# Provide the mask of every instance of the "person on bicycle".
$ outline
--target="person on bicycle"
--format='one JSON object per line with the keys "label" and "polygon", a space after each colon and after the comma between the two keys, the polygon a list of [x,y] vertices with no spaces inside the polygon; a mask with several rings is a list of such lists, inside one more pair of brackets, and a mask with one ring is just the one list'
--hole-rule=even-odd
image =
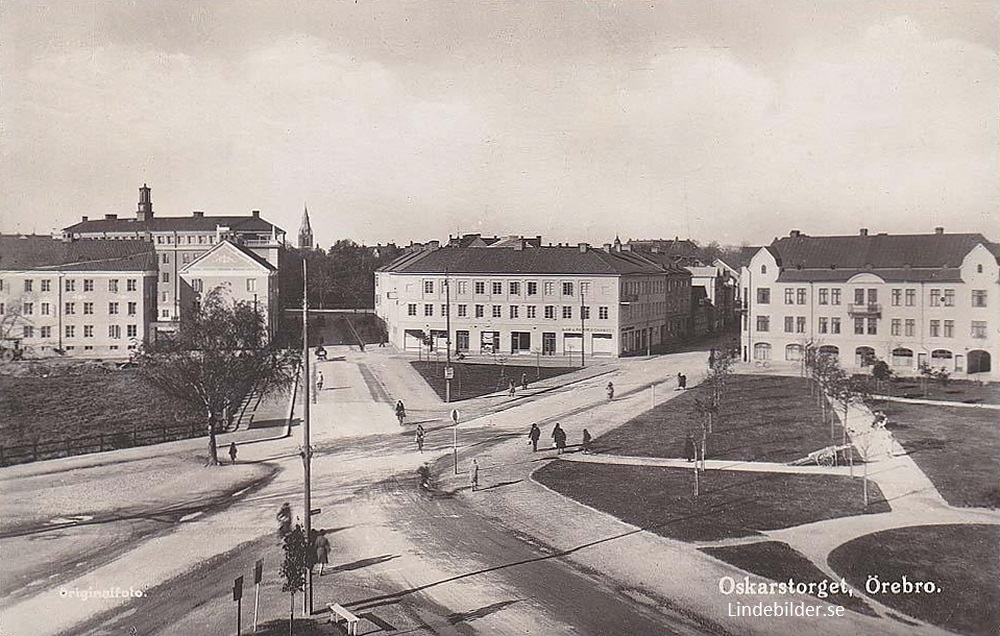
{"label": "person on bicycle", "polygon": [[422,425],[418,424],[416,429],[415,436],[415,442],[417,446],[420,453],[422,453],[423,447],[424,445],[425,431]]}
{"label": "person on bicycle", "polygon": [[398,400],[395,409],[395,413],[398,420],[400,426],[402,426],[406,415],[405,407],[402,401]]}
{"label": "person on bicycle", "polygon": [[606,387],[607,396],[609,401],[613,399],[614,395],[614,387],[613,382],[609,381]]}

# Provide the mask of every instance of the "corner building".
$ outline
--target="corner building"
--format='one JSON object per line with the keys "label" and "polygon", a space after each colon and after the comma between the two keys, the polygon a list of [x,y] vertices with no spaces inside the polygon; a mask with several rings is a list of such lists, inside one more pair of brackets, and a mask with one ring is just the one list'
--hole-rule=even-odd
{"label": "corner building", "polygon": [[885,360],[898,375],[917,375],[923,365],[949,370],[955,377],[1000,380],[995,361],[1000,340],[1000,319],[996,310],[1000,299],[1000,246],[975,233],[946,234],[941,227],[932,234],[914,235],[869,234],[865,228],[856,236],[810,237],[796,230],[758,251],[741,271],[740,288],[746,302],[741,334],[742,357],[746,361],[771,360],[800,363],[807,345],[837,357],[845,370],[863,371],[875,357]]}

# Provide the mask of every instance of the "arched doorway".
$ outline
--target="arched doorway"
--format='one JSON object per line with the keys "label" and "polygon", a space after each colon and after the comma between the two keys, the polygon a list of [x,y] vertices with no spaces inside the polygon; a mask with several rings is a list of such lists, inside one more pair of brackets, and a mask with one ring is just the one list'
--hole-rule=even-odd
{"label": "arched doorway", "polygon": [[803,350],[802,345],[793,343],[785,346],[785,360],[790,361],[797,362],[802,360],[802,356]]}
{"label": "arched doorway", "polygon": [[859,367],[867,367],[874,363],[875,357],[875,350],[871,347],[866,346],[856,347],[855,356],[855,365]]}
{"label": "arched doorway", "polygon": [[754,345],[754,360],[770,360],[772,348],[769,343],[758,343]]}
{"label": "arched doorway", "polygon": [[836,361],[839,357],[839,347],[832,345],[824,345],[819,347],[819,355],[824,356],[829,356]]}
{"label": "arched doorway", "polygon": [[988,351],[981,350],[974,350],[969,352],[968,357],[968,374],[988,372],[991,371],[991,357]]}
{"label": "arched doorway", "polygon": [[906,348],[900,347],[892,351],[892,367],[913,368],[913,350]]}

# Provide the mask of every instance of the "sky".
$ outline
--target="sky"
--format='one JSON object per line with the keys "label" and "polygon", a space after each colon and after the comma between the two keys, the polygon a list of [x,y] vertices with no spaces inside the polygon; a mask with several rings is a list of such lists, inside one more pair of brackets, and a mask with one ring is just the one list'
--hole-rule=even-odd
{"label": "sky", "polygon": [[295,236],[306,205],[319,244],[349,239],[368,244],[433,240],[459,233],[542,236],[544,241],[601,244],[619,238],[687,238],[726,245],[765,244],[795,228],[811,235],[872,233],[974,232],[1000,239],[1000,179],[998,175],[998,1],[939,2],[755,0],[597,1],[241,1],[3,0],[0,11],[0,232],[45,233],[89,217],[134,215],[140,185],[148,183],[157,215],[246,215],[254,209]]}

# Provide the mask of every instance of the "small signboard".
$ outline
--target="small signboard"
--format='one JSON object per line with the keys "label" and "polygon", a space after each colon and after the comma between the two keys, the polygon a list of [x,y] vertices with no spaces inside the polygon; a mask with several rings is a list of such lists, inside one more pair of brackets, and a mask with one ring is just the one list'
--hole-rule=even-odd
{"label": "small signboard", "polygon": [[448,380],[454,379],[454,368],[449,366],[450,367],[445,367],[444,372],[444,378]]}
{"label": "small signboard", "polygon": [[315,508],[310,510],[310,515],[312,516],[320,514],[323,510],[320,508]]}
{"label": "small signboard", "polygon": [[254,584],[258,585],[262,582],[262,577],[263,559],[256,560],[254,571]]}
{"label": "small signboard", "polygon": [[243,585],[244,577],[240,576],[234,580],[233,593],[233,600],[237,601],[241,600],[242,596]]}

